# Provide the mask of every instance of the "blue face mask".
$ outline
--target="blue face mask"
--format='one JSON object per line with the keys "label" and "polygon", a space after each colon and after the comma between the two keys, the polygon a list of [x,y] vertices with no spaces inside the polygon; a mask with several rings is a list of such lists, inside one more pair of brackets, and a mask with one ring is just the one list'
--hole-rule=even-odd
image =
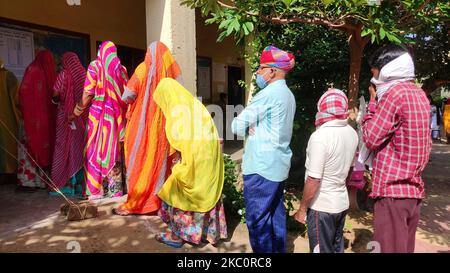
{"label": "blue face mask", "polygon": [[256,83],[260,89],[263,89],[267,87],[268,83],[264,78],[264,77],[267,73],[265,73],[263,77],[262,75],[258,74],[256,76]]}

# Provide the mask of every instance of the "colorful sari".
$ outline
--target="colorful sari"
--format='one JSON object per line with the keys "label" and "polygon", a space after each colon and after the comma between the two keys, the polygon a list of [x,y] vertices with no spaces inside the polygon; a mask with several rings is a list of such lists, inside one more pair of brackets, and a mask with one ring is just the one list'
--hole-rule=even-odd
{"label": "colorful sari", "polygon": [[164,132],[165,119],[160,109],[153,100],[153,95],[157,86],[162,79],[168,77],[175,79],[181,79],[181,70],[167,47],[162,42],[154,42],[149,47],[144,62],[139,65],[129,82],[123,98],[126,102],[131,103],[127,116],[128,120],[125,136],[125,155],[127,171],[128,191],[128,200],[118,208],[132,214],[146,214],[156,212],[160,207],[160,199],[155,195],[168,176],[168,169],[170,169],[169,152],[170,146]]}
{"label": "colorful sari", "polygon": [[[0,121],[5,124],[0,124],[0,174],[14,174],[17,170],[17,160],[13,157],[17,157],[17,141],[11,136],[9,131],[14,134],[17,139],[18,135],[18,130],[20,114],[19,109],[19,83],[14,74],[3,67],[3,63],[0,59]],[[6,148],[6,152],[2,150]]]}
{"label": "colorful sari", "polygon": [[[86,194],[92,199],[103,198],[103,179],[109,179],[109,188],[114,187],[112,184],[116,184],[116,189],[120,189],[121,177],[121,155],[120,142],[123,141],[125,130],[125,117],[126,105],[121,99],[122,94],[128,78],[126,70],[121,64],[120,60],[117,55],[117,50],[115,45],[111,42],[104,42],[100,47],[97,59],[91,63],[88,69],[84,92],[94,96],[89,111],[87,142],[85,160],[86,184]],[[122,196],[122,192],[119,190],[110,197]]]}
{"label": "colorful sari", "polygon": [[55,123],[56,107],[52,103],[53,86],[56,80],[56,70],[54,59],[52,53],[48,50],[42,50],[37,55],[34,61],[27,67],[19,92],[21,112],[23,116],[24,130],[26,141],[26,146],[30,154],[41,168],[47,168],[52,164],[52,160],[55,138]]}
{"label": "colorful sari", "polygon": [[[210,114],[203,104],[198,100],[178,82],[170,78],[166,78],[161,81],[156,89],[153,97],[157,105],[161,108],[166,120],[165,128],[166,136],[171,147],[181,153],[181,162],[174,165],[168,178],[163,185],[158,195],[164,202],[159,214],[164,222],[169,225],[169,233],[183,240],[197,244],[204,238],[213,244],[227,236],[225,216],[221,199],[224,180],[224,162],[219,141],[219,135]],[[167,243],[167,232],[156,238]]]}
{"label": "colorful sari", "polygon": [[83,168],[83,152],[85,145],[85,140],[87,116],[87,112],[74,121],[75,129],[72,129],[68,121],[68,117],[72,114],[76,103],[81,100],[83,92],[86,74],[86,70],[84,69],[75,53],[69,52],[62,55],[62,69],[58,76],[54,87],[54,91],[59,94],[60,101],[58,106],[58,110],[56,126],[56,135],[55,150],[53,158],[52,173],[52,180],[58,188],[62,188],[73,176]]}

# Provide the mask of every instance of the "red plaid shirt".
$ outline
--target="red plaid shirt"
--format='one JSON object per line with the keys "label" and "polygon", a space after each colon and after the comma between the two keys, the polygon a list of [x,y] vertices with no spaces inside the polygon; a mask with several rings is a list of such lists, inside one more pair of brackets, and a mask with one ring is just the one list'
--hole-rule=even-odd
{"label": "red plaid shirt", "polygon": [[421,175],[428,162],[432,144],[430,128],[430,104],[424,91],[416,86],[411,82],[402,82],[392,86],[382,98],[377,105],[375,101],[371,101],[368,106],[366,115],[363,121],[363,139],[369,149],[376,151],[373,163],[373,184],[371,197],[400,198],[407,198],[424,199],[424,182]]}

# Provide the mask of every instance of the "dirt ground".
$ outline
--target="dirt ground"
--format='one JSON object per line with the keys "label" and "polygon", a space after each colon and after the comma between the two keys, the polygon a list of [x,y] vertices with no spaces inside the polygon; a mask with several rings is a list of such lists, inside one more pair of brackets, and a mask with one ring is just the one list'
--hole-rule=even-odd
{"label": "dirt ground", "polygon": [[[124,217],[113,215],[110,210],[125,200],[126,196],[118,200],[106,199],[98,202],[100,214],[98,218],[79,222],[68,222],[59,213],[59,208],[63,201],[57,197],[49,197],[44,190],[33,193],[15,193],[15,185],[1,185],[0,190],[0,252],[55,253],[81,252],[86,253],[165,253],[170,252],[181,253],[188,252],[211,253],[222,253],[226,252],[243,253],[251,252],[246,225],[241,224],[234,220],[228,218],[229,239],[220,243],[216,246],[207,245],[195,246],[187,244],[182,249],[174,249],[161,244],[154,240],[154,236],[159,232],[163,231],[165,226],[157,216],[134,216]],[[427,197],[423,202],[421,218],[416,243],[416,252],[450,252],[450,145],[436,144],[433,146],[432,159],[424,174]],[[346,252],[371,252],[367,245],[372,240],[373,230],[371,226],[372,220],[372,214],[361,210],[351,210],[345,226]],[[307,236],[303,237],[296,233],[290,232],[288,238],[287,252],[305,253],[309,251]]]}

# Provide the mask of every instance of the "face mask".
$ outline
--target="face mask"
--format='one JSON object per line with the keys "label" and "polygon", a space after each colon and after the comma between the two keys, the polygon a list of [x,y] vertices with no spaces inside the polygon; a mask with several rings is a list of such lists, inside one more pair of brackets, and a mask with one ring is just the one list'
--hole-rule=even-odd
{"label": "face mask", "polygon": [[258,74],[257,73],[256,80],[256,84],[257,84],[259,88],[263,89],[267,87],[268,83],[264,78],[267,74],[266,72],[264,75],[265,76]]}

